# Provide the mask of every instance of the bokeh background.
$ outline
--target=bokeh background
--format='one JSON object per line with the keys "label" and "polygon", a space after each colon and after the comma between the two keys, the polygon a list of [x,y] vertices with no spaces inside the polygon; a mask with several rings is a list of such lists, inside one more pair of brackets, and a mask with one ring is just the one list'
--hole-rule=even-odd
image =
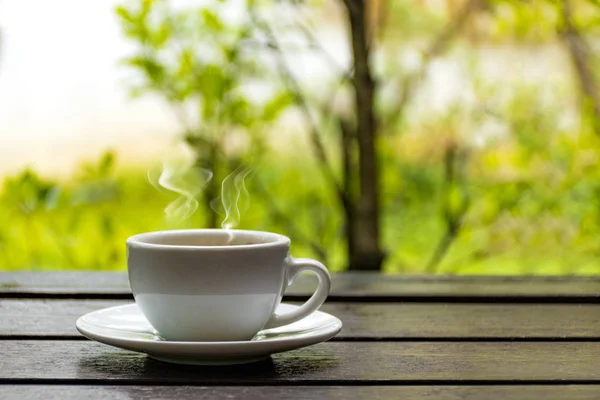
{"label": "bokeh background", "polygon": [[88,2],[73,0],[0,0],[0,270],[125,270],[125,238],[149,230],[189,227],[232,227],[280,232],[292,237],[294,255],[321,258],[332,270],[375,269],[397,273],[520,274],[600,274],[600,99],[599,95],[600,2],[596,0],[212,0],[119,0]]}

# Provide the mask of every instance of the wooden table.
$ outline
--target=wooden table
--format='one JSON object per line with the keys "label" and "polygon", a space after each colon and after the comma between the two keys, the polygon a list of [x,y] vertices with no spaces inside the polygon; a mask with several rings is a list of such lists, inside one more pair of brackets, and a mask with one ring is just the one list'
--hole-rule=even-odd
{"label": "wooden table", "polygon": [[[354,273],[334,276],[332,294],[322,309],[339,317],[345,323],[342,332],[329,342],[274,356],[269,361],[234,367],[199,367],[172,365],[153,360],[144,355],[114,348],[87,340],[76,332],[74,324],[78,317],[90,311],[132,301],[125,274],[113,273],[0,273],[0,398],[113,399],[163,398],[224,399],[432,399],[439,400],[462,399],[600,399],[600,278],[409,277]],[[288,293],[286,301],[304,300],[315,283],[303,275]]]}

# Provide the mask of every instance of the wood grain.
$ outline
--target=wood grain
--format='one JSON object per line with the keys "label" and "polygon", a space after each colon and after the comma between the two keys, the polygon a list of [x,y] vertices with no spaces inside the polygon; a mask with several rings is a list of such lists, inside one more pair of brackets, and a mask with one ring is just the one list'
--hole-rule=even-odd
{"label": "wood grain", "polygon": [[233,367],[200,367],[173,365],[156,361],[142,354],[126,351],[89,341],[18,341],[0,341],[0,382],[6,384],[38,383],[127,384],[229,385],[318,384],[403,384],[472,383],[526,383],[533,384],[600,383],[600,343],[554,343],[426,342],[393,343],[389,342],[330,342],[276,355],[264,362]]}
{"label": "wood grain", "polygon": [[[386,275],[364,272],[333,274],[331,294],[328,301],[394,301],[398,300],[415,301],[490,301],[600,302],[600,277],[508,277],[486,276],[428,276]],[[99,298],[132,299],[126,274],[122,272],[1,272],[0,277],[0,297],[24,297]],[[306,298],[313,290],[316,281],[309,275],[303,275],[289,288],[286,296],[288,300],[300,300]]]}
{"label": "wood grain", "polygon": [[209,387],[187,386],[180,387],[166,386],[86,386],[40,385],[0,385],[0,398],[7,400],[18,400],[36,398],[48,400],[78,400],[82,399],[101,400],[175,399],[179,400],[186,399],[219,400],[223,399],[260,400],[306,400],[317,399],[340,400],[480,400],[503,400],[508,399],[531,400],[549,399],[556,400],[596,400],[600,398],[600,386],[567,385],[563,386],[340,386],[323,387],[305,386],[236,387]]}
{"label": "wood grain", "polygon": [[[565,304],[468,304],[424,303],[328,303],[321,308],[343,320],[344,328],[336,340],[373,339],[423,340],[428,339],[462,340],[467,339],[520,339],[537,340],[542,339],[565,340],[581,339],[590,340],[600,340],[600,304],[569,305]],[[80,338],[74,326],[77,318],[91,311],[123,304],[130,304],[130,301],[110,300],[26,300],[10,299],[0,301],[0,338],[21,338],[50,336],[54,338]]]}

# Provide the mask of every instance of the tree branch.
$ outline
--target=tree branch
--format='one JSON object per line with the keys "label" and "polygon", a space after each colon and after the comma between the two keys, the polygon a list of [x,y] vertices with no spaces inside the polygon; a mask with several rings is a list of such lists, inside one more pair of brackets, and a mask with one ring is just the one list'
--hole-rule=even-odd
{"label": "tree branch", "polygon": [[315,151],[316,156],[325,177],[329,183],[335,190],[337,196],[342,203],[345,201],[346,195],[343,191],[338,181],[332,168],[322,139],[322,135],[315,120],[310,109],[308,102],[302,93],[300,86],[290,70],[285,60],[282,49],[277,38],[272,29],[266,22],[260,19],[251,8],[250,14],[255,25],[261,29],[269,41],[272,45],[272,49],[277,59],[278,69],[284,82],[309,124],[309,132],[311,144]]}
{"label": "tree branch", "polygon": [[[335,119],[337,120],[338,126],[345,122],[346,128],[350,128],[347,123],[334,113],[334,103],[338,93],[343,84],[347,82],[351,84],[354,72],[354,66],[351,66],[346,70],[336,62],[334,58],[323,46],[309,27],[298,19],[295,20],[298,27],[311,47],[317,49],[332,67],[334,69],[338,71],[338,81],[329,95],[326,102],[318,104],[322,117],[326,120],[325,127]],[[294,3],[295,8],[299,14],[303,14],[302,9],[299,3],[295,2]]]}
{"label": "tree branch", "polygon": [[[296,24],[300,30],[304,35],[311,48],[319,50],[319,51],[331,66],[338,71],[339,74],[342,78],[344,80],[350,81],[352,77],[352,70],[348,71],[344,71],[344,68],[338,64],[338,63],[334,58],[323,46],[321,42],[317,39],[315,35],[309,27],[304,23],[298,19],[295,19]],[[304,14],[299,4],[294,2],[295,9],[297,10],[297,14],[303,14],[304,19],[306,19]]]}
{"label": "tree branch", "polygon": [[[446,230],[440,241],[436,247],[427,265],[425,270],[430,273],[436,271],[437,267],[441,262],[453,243],[458,237],[463,224],[464,218],[470,206],[470,194],[464,176],[464,164],[467,157],[464,151],[458,150],[456,143],[449,143],[446,148],[444,164],[443,202],[442,211],[446,225]],[[460,203],[456,209],[453,208],[452,195],[453,189],[458,185],[461,192]]]}
{"label": "tree branch", "polygon": [[438,34],[423,53],[423,61],[419,69],[406,75],[402,81],[398,103],[393,112],[389,120],[382,124],[384,132],[394,127],[403,117],[406,107],[412,98],[418,86],[422,81],[432,61],[447,51],[452,40],[457,36],[472,13],[480,5],[482,0],[467,0],[462,8],[445,29]]}

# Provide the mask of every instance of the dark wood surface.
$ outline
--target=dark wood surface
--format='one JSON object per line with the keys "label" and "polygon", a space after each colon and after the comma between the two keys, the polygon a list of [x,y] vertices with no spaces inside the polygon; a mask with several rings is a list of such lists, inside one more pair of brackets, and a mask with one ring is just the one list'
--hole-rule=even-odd
{"label": "dark wood surface", "polygon": [[[344,322],[343,330],[334,340],[379,340],[383,339],[406,340],[476,340],[480,339],[559,340],[600,340],[600,304],[505,304],[407,303],[361,303],[356,301],[344,303],[327,303],[321,309],[336,316]],[[6,299],[0,301],[0,337],[10,337],[40,339],[51,337],[70,339],[84,339],[75,329],[75,322],[80,316],[92,311],[133,302],[120,300],[108,300]]]}
{"label": "dark wood surface", "polygon": [[[142,354],[121,350],[87,340],[75,332],[74,321],[91,310],[132,302],[126,275],[122,273],[0,273],[0,398],[91,399],[144,399],[148,398],[203,399],[382,399],[432,399],[437,400],[484,399],[600,399],[600,279],[580,277],[446,277],[388,276],[366,273],[334,275],[332,296],[322,309],[339,317],[345,323],[342,332],[329,342],[273,356],[268,361],[237,367],[198,367],[173,365],[155,361]],[[302,276],[288,294],[288,301],[306,298],[315,282]]]}
{"label": "dark wood surface", "polygon": [[433,386],[429,385],[425,386],[244,386],[232,387],[212,386],[208,387],[196,386],[160,386],[106,385],[99,386],[83,385],[0,385],[0,398],[7,400],[19,400],[33,398],[49,400],[124,400],[151,399],[200,399],[281,400],[310,400],[317,399],[340,400],[465,400],[511,399],[528,400],[600,400],[600,387],[585,385],[543,386],[534,385],[530,386]]}
{"label": "dark wood surface", "polygon": [[153,360],[145,355],[109,347],[88,341],[16,340],[5,341],[0,349],[0,381],[14,380],[45,383],[51,381],[145,383],[211,385],[242,384],[282,384],[286,383],[305,384],[428,383],[482,382],[499,383],[523,382],[528,383],[562,383],[566,380],[579,383],[600,383],[600,342],[557,343],[549,342],[512,342],[506,343],[484,342],[328,342],[289,352],[274,355],[267,361],[231,367],[205,367],[176,365]]}
{"label": "dark wood surface", "polygon": [[[453,276],[422,276],[388,275],[356,272],[333,275],[332,288],[328,301],[349,301],[359,299],[363,301],[450,301],[521,302],[525,301],[538,302],[600,302],[600,277],[543,277]],[[99,298],[128,299],[132,298],[126,274],[122,272],[103,273],[97,272],[28,272],[12,273],[8,272],[0,274],[0,297],[9,298]],[[310,274],[300,276],[286,292],[288,300],[303,299],[313,292],[316,283],[315,279]]]}

